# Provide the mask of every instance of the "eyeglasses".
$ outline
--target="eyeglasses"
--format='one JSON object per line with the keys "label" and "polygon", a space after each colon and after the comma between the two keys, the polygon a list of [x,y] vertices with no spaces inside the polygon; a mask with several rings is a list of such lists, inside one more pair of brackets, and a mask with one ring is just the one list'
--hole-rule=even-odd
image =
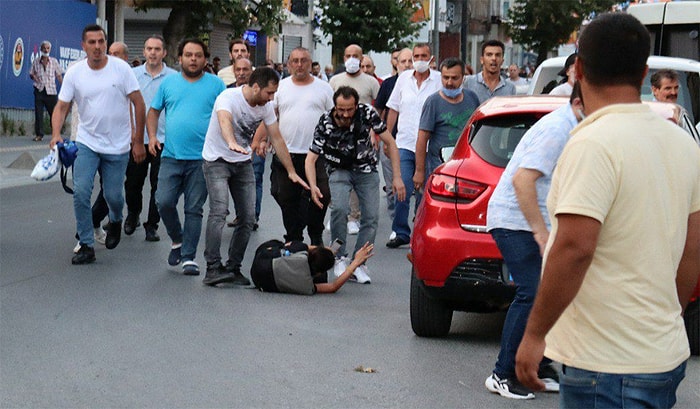
{"label": "eyeglasses", "polygon": [[301,58],[303,59],[290,59],[288,62],[295,65],[298,64],[304,64],[310,62],[310,59],[306,58]]}

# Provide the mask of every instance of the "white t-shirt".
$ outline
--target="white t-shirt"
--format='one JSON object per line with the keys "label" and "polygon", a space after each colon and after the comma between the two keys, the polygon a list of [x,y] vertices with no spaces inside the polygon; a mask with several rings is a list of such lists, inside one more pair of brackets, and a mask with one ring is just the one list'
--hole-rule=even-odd
{"label": "white t-shirt", "polygon": [[245,155],[230,150],[222,135],[217,115],[217,111],[226,111],[232,114],[233,120],[233,130],[237,143],[241,146],[250,150],[250,144],[257,128],[262,120],[267,125],[275,124],[276,118],[271,101],[262,106],[251,106],[245,99],[242,92],[243,86],[224,90],[216,99],[205,139],[202,156],[206,161],[214,161],[221,158],[228,162],[240,162],[251,159],[251,154]]}
{"label": "white t-shirt", "polygon": [[66,72],[58,98],[62,101],[67,102],[75,101],[78,107],[80,117],[80,121],[75,141],[82,143],[95,152],[106,154],[121,154],[129,152],[131,140],[130,109],[130,100],[127,96],[135,91],[139,91],[139,84],[129,64],[118,58],[107,56],[108,62],[106,66],[98,70],[94,70],[89,67],[86,60],[79,61]]}
{"label": "white t-shirt", "polygon": [[329,83],[333,91],[337,91],[341,86],[349,86],[355,89],[359,95],[360,102],[370,106],[373,106],[373,100],[377,97],[379,90],[379,83],[375,78],[364,73],[353,77],[344,72],[335,75],[330,79]]}
{"label": "white t-shirt", "polygon": [[279,128],[290,153],[301,154],[307,154],[313,139],[315,127],[323,113],[333,108],[333,91],[329,84],[315,77],[312,83],[305,85],[296,85],[289,76],[281,81],[274,99],[274,105],[279,114]]}
{"label": "white t-shirt", "polygon": [[572,94],[573,90],[573,86],[571,85],[567,82],[564,83],[559,85],[550,91],[549,95],[558,96],[569,96]]}
{"label": "white t-shirt", "polygon": [[398,78],[395,86],[387,103],[387,107],[393,109],[398,112],[396,143],[399,149],[405,149],[415,152],[417,137],[419,129],[419,124],[423,106],[428,97],[441,89],[442,85],[440,72],[433,70],[429,70],[430,74],[421,84],[419,89],[414,74],[415,70],[405,70]]}

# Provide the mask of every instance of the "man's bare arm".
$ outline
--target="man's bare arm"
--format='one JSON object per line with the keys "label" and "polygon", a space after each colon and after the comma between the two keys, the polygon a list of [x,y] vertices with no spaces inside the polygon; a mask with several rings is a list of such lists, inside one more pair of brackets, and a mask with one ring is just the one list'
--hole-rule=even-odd
{"label": "man's bare arm", "polygon": [[51,117],[52,137],[50,143],[50,147],[53,148],[58,142],[62,142],[63,140],[60,132],[70,108],[70,102],[66,102],[59,99]]}
{"label": "man's bare arm", "polygon": [[417,136],[415,155],[415,171],[413,176],[414,188],[418,189],[423,187],[425,180],[425,168],[427,144],[431,135],[429,131],[420,129]]}
{"label": "man's bare arm", "polygon": [[275,154],[287,171],[288,177],[291,181],[300,185],[308,190],[310,188],[305,181],[297,174],[292,162],[287,146],[279,130],[279,127],[277,121],[271,125],[265,125],[272,145],[275,150]]}
{"label": "man's bare arm", "polygon": [[160,141],[158,141],[157,136],[158,123],[161,111],[157,110],[153,108],[150,108],[147,114],[146,124],[149,141],[149,151],[153,156],[157,156],[158,152],[162,147]]}
{"label": "man's bare arm", "polygon": [[676,281],[677,289],[680,304],[684,312],[686,307],[694,289],[698,282],[700,271],[700,212],[695,212],[690,215],[688,219],[688,227],[684,249],[677,272]]}
{"label": "man's bare arm", "polygon": [[583,281],[594,255],[602,223],[590,217],[570,214],[557,214],[558,227],[556,235],[548,254],[537,295],[527,323],[526,329],[516,356],[516,373],[519,380],[526,386],[534,390],[541,390],[545,387],[537,374],[543,355],[545,346],[545,336],[577,294]]}
{"label": "man's bare arm", "polygon": [[396,143],[388,129],[379,135],[379,136],[387,148],[389,157],[391,161],[393,177],[392,188],[396,196],[399,201],[405,201],[406,191],[401,175],[400,166],[400,161],[398,149]]}
{"label": "man's bare arm", "polygon": [[536,181],[544,175],[539,171],[532,169],[522,168],[518,168],[514,174],[512,182],[520,209],[531,228],[535,239],[540,248],[540,254],[544,254],[544,249],[548,239],[549,233],[548,229],[539,207],[536,186]]}

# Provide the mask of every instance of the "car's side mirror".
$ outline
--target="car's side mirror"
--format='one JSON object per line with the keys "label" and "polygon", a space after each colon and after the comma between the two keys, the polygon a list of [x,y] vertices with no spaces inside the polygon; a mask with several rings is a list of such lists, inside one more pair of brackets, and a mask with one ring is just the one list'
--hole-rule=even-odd
{"label": "car's side mirror", "polygon": [[454,146],[449,146],[441,148],[440,153],[440,158],[442,162],[443,163],[450,159],[455,148]]}

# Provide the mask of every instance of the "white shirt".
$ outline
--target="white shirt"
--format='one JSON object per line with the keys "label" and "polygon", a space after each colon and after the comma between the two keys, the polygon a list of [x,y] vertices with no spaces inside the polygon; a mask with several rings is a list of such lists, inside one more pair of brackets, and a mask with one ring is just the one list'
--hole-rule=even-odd
{"label": "white shirt", "polygon": [[274,106],[278,110],[280,131],[285,141],[290,153],[299,154],[307,154],[312,142],[315,128],[324,112],[333,108],[333,90],[327,82],[314,77],[312,83],[305,85],[296,85],[289,76],[281,81],[274,99]]}
{"label": "white shirt", "polygon": [[396,141],[398,149],[405,149],[415,152],[419,123],[423,105],[428,97],[432,94],[440,90],[442,86],[440,72],[433,70],[429,70],[430,74],[421,84],[418,89],[417,80],[414,75],[415,70],[405,70],[398,78],[395,86],[387,103],[387,107],[393,109],[399,113],[398,117]]}
{"label": "white shirt", "polygon": [[271,101],[262,106],[251,106],[245,99],[242,92],[243,86],[224,90],[216,99],[206,135],[202,153],[203,160],[214,161],[220,158],[233,163],[252,159],[250,154],[246,155],[230,150],[227,143],[223,138],[217,115],[217,111],[225,111],[231,113],[233,120],[233,130],[237,143],[250,151],[250,144],[257,128],[262,120],[267,125],[275,124],[276,120]]}
{"label": "white shirt", "polygon": [[569,96],[572,94],[573,90],[573,86],[571,85],[567,82],[564,83],[559,85],[550,91],[549,95],[558,96]]}
{"label": "white shirt", "polygon": [[74,100],[77,104],[80,116],[80,121],[76,137],[76,141],[85,145],[94,152],[106,154],[121,154],[129,152],[131,143],[130,102],[128,95],[135,91],[139,91],[139,84],[129,64],[118,58],[107,56],[108,62],[105,67],[95,70],[89,67],[86,60],[79,61],[67,71],[58,98],[62,101],[69,103]]}

